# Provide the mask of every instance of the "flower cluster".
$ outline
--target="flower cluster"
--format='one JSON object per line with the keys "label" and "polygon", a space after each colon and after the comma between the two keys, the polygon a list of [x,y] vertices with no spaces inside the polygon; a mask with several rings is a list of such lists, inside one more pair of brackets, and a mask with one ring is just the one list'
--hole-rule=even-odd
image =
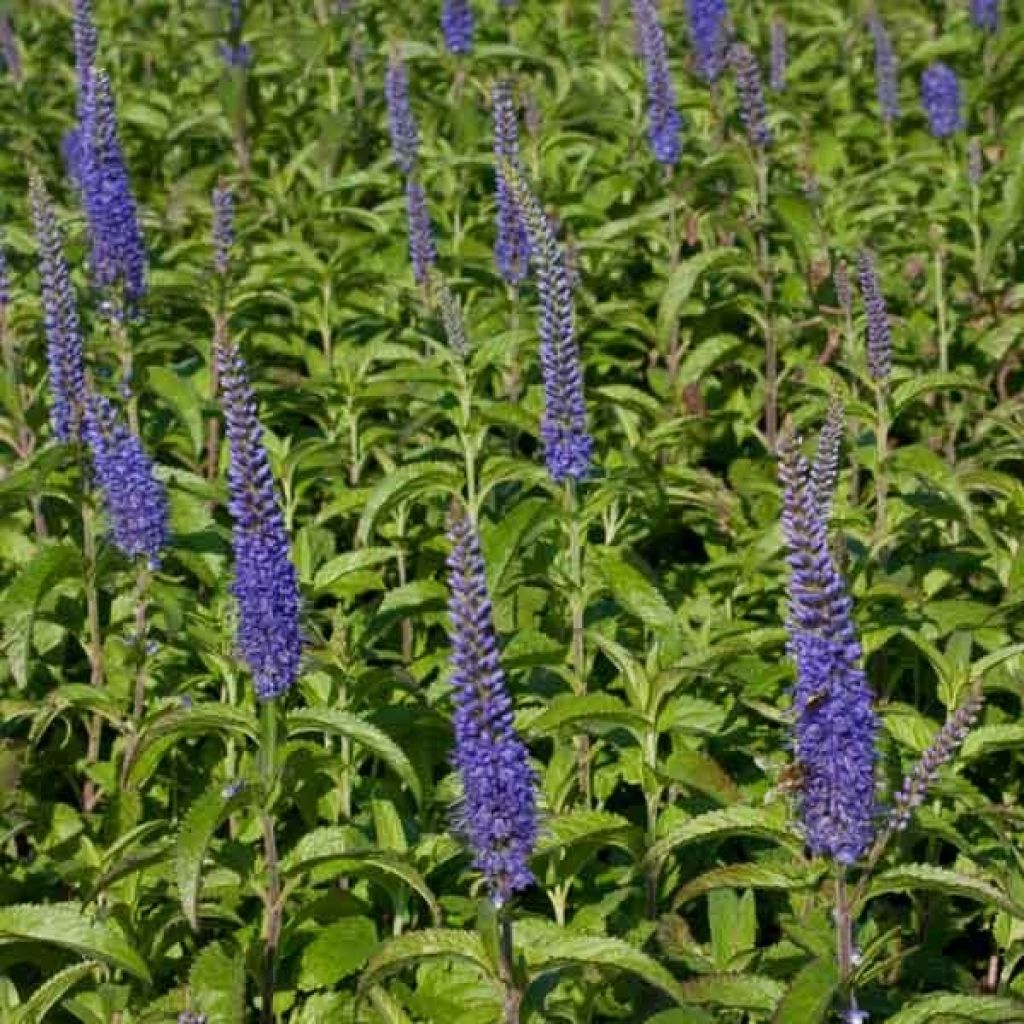
{"label": "flower cluster", "polygon": [[463,360],[468,356],[469,347],[462,310],[458,300],[444,280],[439,278],[437,290],[437,299],[443,326],[449,346],[459,359]]}
{"label": "flower cluster", "polygon": [[212,235],[214,250],[214,269],[219,276],[224,277],[229,273],[231,252],[234,242],[234,196],[230,186],[223,182],[218,182],[212,193],[213,225]]}
{"label": "flower cluster", "polygon": [[536,275],[541,305],[540,332],[540,355],[545,395],[545,406],[540,432],[549,473],[556,482],[572,479],[580,480],[588,475],[591,465],[593,442],[587,430],[582,368],[575,333],[572,291],[563,253],[555,237],[552,225],[518,169],[508,163],[501,168],[507,177],[530,236],[530,252]]}
{"label": "flower cluster", "polygon": [[839,455],[845,429],[844,407],[838,396],[833,396],[830,402],[825,422],[820,433],[815,458],[811,467],[810,482],[811,495],[816,503],[821,518],[827,522],[831,515],[839,473]]}
{"label": "flower cluster", "polygon": [[997,32],[999,24],[999,0],[971,0],[970,10],[973,24],[978,28],[988,32]]}
{"label": "flower cluster", "polygon": [[534,780],[526,748],[514,730],[513,709],[500,659],[484,565],[474,524],[467,515],[456,515],[449,532],[453,548],[448,560],[450,599],[455,746],[453,761],[462,782],[463,798],[456,821],[473,851],[475,867],[484,874],[493,902],[499,906],[533,881],[528,864],[538,833]]}
{"label": "flower cluster", "polygon": [[522,217],[501,167],[503,161],[519,166],[519,135],[515,101],[512,83],[509,79],[499,79],[494,84],[492,91],[492,113],[494,140],[493,146],[497,165],[496,172],[497,234],[495,249],[496,264],[503,279],[511,286],[518,286],[525,278],[528,271],[529,251],[529,239]]}
{"label": "flower cluster", "polygon": [[406,192],[409,250],[414,279],[418,285],[425,286],[429,281],[431,269],[436,262],[436,252],[431,229],[431,225],[425,190],[416,177],[408,177],[406,185]]}
{"label": "flower cluster", "polygon": [[678,163],[681,153],[680,133],[682,125],[668,63],[667,47],[655,0],[631,0],[639,54],[645,69],[648,105],[648,138],[656,159],[665,168],[673,167]]}
{"label": "flower cluster", "polygon": [[840,259],[835,266],[833,273],[833,281],[839,306],[846,314],[852,310],[852,289],[848,265],[845,259]]}
{"label": "flower cluster", "polygon": [[781,18],[777,17],[772,20],[771,26],[770,43],[771,47],[770,52],[770,87],[772,91],[779,92],[784,90],[785,86],[787,67],[787,37],[786,24]]}
{"label": "flower cluster", "polygon": [[887,30],[879,15],[873,11],[869,20],[869,28],[874,42],[876,89],[881,114],[883,121],[890,124],[900,118],[900,106],[898,89],[899,69],[898,61]]}
{"label": "flower cluster", "polygon": [[772,144],[772,133],[767,121],[767,109],[765,101],[760,67],[753,52],[745,44],[734,44],[729,51],[730,64],[736,77],[736,83],[741,105],[741,115],[751,144],[759,149],[765,149]]}
{"label": "flower cluster", "polygon": [[233,69],[244,69],[250,65],[252,56],[251,47],[242,41],[243,23],[243,17],[242,0],[227,0],[228,8],[228,22],[227,39],[218,43],[218,52],[227,67]]}
{"label": "flower cluster", "polygon": [[451,54],[464,57],[472,51],[474,28],[474,16],[469,0],[444,0],[441,18],[442,29],[446,47]]}
{"label": "flower cluster", "polygon": [[230,456],[229,478],[229,508],[233,522],[234,579],[232,590],[239,607],[238,646],[253,675],[256,695],[262,701],[274,699],[287,692],[299,676],[302,654],[302,638],[299,620],[300,607],[297,577],[291,560],[289,541],[275,491],[275,486],[246,366],[234,343],[227,342],[217,347],[216,360]]}
{"label": "flower cluster", "polygon": [[111,403],[101,396],[91,395],[85,405],[83,435],[90,451],[94,474],[101,493],[115,544],[129,558],[144,557],[152,569],[157,566],[168,535],[168,505],[164,487],[155,477],[153,463],[143,449],[141,441],[120,418]]}
{"label": "flower cluster", "polygon": [[0,55],[13,81],[19,86],[23,81],[24,75],[20,53],[9,13],[0,12]]}
{"label": "flower cluster", "polygon": [[950,137],[963,127],[961,91],[957,76],[949,66],[941,62],[934,62],[923,71],[921,79],[921,90],[922,104],[928,119],[930,130],[933,136],[940,139]]}
{"label": "flower cluster", "polygon": [[729,34],[728,27],[728,9],[726,0],[687,0],[687,12],[690,30],[691,42],[695,52],[698,70],[702,78],[709,83],[716,81],[723,69]]}
{"label": "flower cluster", "polygon": [[877,382],[887,381],[891,370],[892,354],[892,339],[889,318],[874,255],[871,250],[865,248],[860,250],[857,257],[859,282],[867,317],[867,356],[870,375]]}
{"label": "flower cluster", "polygon": [[799,807],[811,852],[827,855],[842,864],[852,864],[863,854],[873,839],[875,800],[875,740],[877,725],[870,689],[860,664],[861,652],[852,617],[852,603],[828,545],[828,526],[815,485],[828,473],[813,474],[795,438],[787,436],[781,446],[780,476],[784,489],[782,522],[791,573],[789,590],[788,651],[795,664],[797,677],[793,700],[795,755],[804,775]]}
{"label": "flower cluster", "polygon": [[44,317],[51,398],[51,421],[54,433],[59,440],[66,442],[78,440],[86,389],[82,337],[75,295],[63,249],[63,238],[50,197],[40,177],[34,174],[30,178],[30,203],[38,249],[39,269]]}
{"label": "flower cluster", "polygon": [[944,724],[931,744],[905,779],[899,792],[894,796],[889,818],[889,827],[894,831],[902,831],[909,824],[913,811],[920,806],[937,780],[941,768],[952,760],[980,715],[984,699],[980,690],[975,690]]}

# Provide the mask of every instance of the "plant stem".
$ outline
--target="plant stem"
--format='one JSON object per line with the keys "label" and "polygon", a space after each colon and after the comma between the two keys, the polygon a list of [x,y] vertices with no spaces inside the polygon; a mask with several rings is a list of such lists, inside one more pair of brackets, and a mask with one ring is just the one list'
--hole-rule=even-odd
{"label": "plant stem", "polygon": [[[214,329],[210,362],[210,388],[209,397],[212,405],[219,399],[219,375],[217,353],[227,344],[228,334],[227,313],[222,307],[214,314]],[[212,411],[207,424],[206,453],[206,478],[211,481],[217,477],[219,466],[220,442],[220,417],[216,411]]]}
{"label": "plant stem", "polygon": [[[949,332],[944,280],[944,257],[941,240],[936,247],[934,265],[934,279],[936,310],[938,326],[939,368],[941,373],[949,373]],[[941,404],[945,452],[949,463],[955,462],[956,426],[950,424],[948,392],[942,391]]]}
{"label": "plant stem", "polygon": [[262,1024],[274,1024],[275,1017],[273,1006],[277,954],[279,945],[283,910],[279,864],[276,844],[274,819],[271,810],[277,771],[278,709],[275,699],[264,703],[261,708],[260,774],[263,786],[261,820],[267,876],[265,946],[265,962],[263,982],[261,1017]]}
{"label": "plant stem", "polygon": [[499,952],[500,962],[499,966],[500,976],[505,988],[503,1011],[503,1024],[519,1024],[522,993],[516,983],[514,966],[515,962],[512,932],[512,920],[504,907],[498,910],[499,930]]}
{"label": "plant stem", "polygon": [[[581,511],[575,481],[571,479],[566,482],[565,501],[568,531],[568,543],[570,582],[570,596],[571,640],[570,653],[574,693],[580,697],[585,696],[587,688],[584,631],[585,604],[583,574],[583,554],[584,534]],[[589,807],[592,799],[589,765],[589,738],[585,733],[575,736],[579,783],[585,806]]]}
{"label": "plant stem", "polygon": [[888,429],[889,425],[887,385],[885,381],[880,381],[875,384],[876,402],[876,457],[875,474],[876,508],[875,541],[876,545],[883,544],[886,536],[887,526],[887,513],[886,506],[888,485],[885,467],[888,451]]}
{"label": "plant stem", "polygon": [[774,289],[772,280],[767,225],[768,193],[768,165],[764,152],[759,150],[756,159],[757,191],[757,256],[765,319],[765,440],[770,452],[774,452],[777,444],[778,422],[778,356],[775,324],[772,310]]}
{"label": "plant stem", "polygon": [[836,897],[835,916],[837,939],[837,961],[841,984],[847,986],[852,968],[853,953],[851,904],[848,899],[845,869],[838,866],[836,880]]}
{"label": "plant stem", "polygon": [[[90,685],[99,689],[104,683],[104,671],[97,577],[97,552],[95,511],[90,495],[87,490],[83,495],[82,504],[83,548],[88,640],[87,655],[90,666]],[[88,729],[87,764],[92,765],[98,760],[102,734],[102,718],[94,713]],[[92,779],[86,779],[82,792],[82,805],[85,812],[92,811],[98,800],[98,790]],[[83,478],[86,471],[83,466]]]}
{"label": "plant stem", "polygon": [[121,786],[126,789],[127,777],[133,761],[138,742],[139,727],[144,713],[146,673],[145,669],[148,635],[147,622],[148,602],[147,593],[150,577],[149,570],[145,563],[140,563],[137,569],[135,595],[134,641],[135,671],[132,717],[133,731],[128,738],[121,774]]}

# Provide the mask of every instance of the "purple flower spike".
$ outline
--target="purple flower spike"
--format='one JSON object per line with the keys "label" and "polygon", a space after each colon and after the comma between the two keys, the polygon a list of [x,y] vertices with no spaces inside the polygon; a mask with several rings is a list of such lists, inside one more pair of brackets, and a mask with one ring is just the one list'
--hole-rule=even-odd
{"label": "purple flower spike", "polygon": [[411,177],[407,180],[406,187],[409,253],[416,285],[425,286],[429,281],[431,267],[436,263],[436,254],[425,190],[417,179]]}
{"label": "purple flower spike", "polygon": [[682,118],[677,107],[675,93],[668,64],[667,47],[655,0],[632,0],[633,13],[639,54],[645,69],[648,105],[648,138],[656,159],[665,168],[674,167],[680,159]]}
{"label": "purple flower spike", "polygon": [[14,83],[20,86],[24,80],[22,63],[17,41],[9,14],[4,12],[0,14],[0,55]]}
{"label": "purple flower spike", "polygon": [[817,505],[821,519],[827,522],[831,515],[839,473],[839,456],[845,428],[844,407],[838,397],[833,396],[830,402],[825,422],[820,433],[818,445],[810,475],[811,494]]}
{"label": "purple flower spike", "polygon": [[529,239],[521,214],[500,166],[502,159],[519,167],[519,137],[517,116],[512,83],[506,78],[495,82],[492,92],[492,107],[495,155],[498,165],[496,173],[497,229],[495,257],[499,272],[508,285],[515,287],[522,283],[528,273]]}
{"label": "purple flower spike", "polygon": [[736,44],[731,47],[729,54],[730,63],[736,76],[736,83],[741,106],[741,115],[751,144],[760,150],[770,146],[773,140],[772,133],[767,120],[767,111],[762,83],[761,71],[756,58],[750,48],[743,44]]}
{"label": "purple flower spike", "polygon": [[234,242],[234,197],[230,187],[224,182],[219,182],[212,192],[213,222],[212,236],[214,249],[214,268],[216,273],[222,277],[229,273],[231,252]]}
{"label": "purple flower spike", "polygon": [[274,700],[287,692],[300,674],[303,641],[299,622],[300,604],[297,578],[290,556],[290,545],[276,494],[270,462],[262,440],[262,430],[246,366],[234,343],[228,342],[215,350],[230,458],[228,477],[229,507],[233,522],[234,579],[232,591],[238,603],[239,619],[237,640],[240,653],[252,672],[256,697],[262,701]]}
{"label": "purple flower spike", "polygon": [[875,738],[878,727],[870,689],[860,664],[861,650],[852,619],[852,603],[829,549],[827,529],[809,467],[796,439],[788,436],[781,445],[780,477],[784,487],[782,523],[791,573],[789,586],[788,651],[796,667],[797,678],[793,696],[795,755],[804,777],[799,807],[808,844],[815,855],[828,855],[841,864],[853,864],[873,842],[875,802]]}
{"label": "purple flower spike", "polygon": [[867,316],[867,354],[870,375],[877,382],[887,381],[891,370],[892,356],[892,342],[890,322],[874,255],[871,250],[864,248],[858,254],[858,276]]}
{"label": "purple flower spike", "polygon": [[929,791],[937,781],[940,769],[952,760],[980,715],[984,699],[980,690],[971,694],[963,705],[947,720],[929,747],[905,779],[899,792],[894,796],[889,818],[889,827],[894,831],[901,831],[908,826],[914,810],[922,805]]}
{"label": "purple flower spike", "polygon": [[512,703],[501,663],[482,556],[474,525],[467,515],[459,515],[451,525],[450,536],[453,548],[448,560],[452,649],[450,678],[453,686],[455,747],[453,761],[462,782],[463,798],[456,821],[474,853],[474,866],[484,874],[493,904],[501,907],[513,894],[528,887],[534,879],[527,863],[536,843],[538,830],[534,777],[528,761],[528,751],[514,730]]}
{"label": "purple flower spike", "polygon": [[984,175],[984,156],[979,138],[972,138],[968,145],[968,179],[971,185],[976,188],[980,186]]}
{"label": "purple flower spike", "polygon": [[575,332],[572,291],[564,257],[549,220],[518,169],[508,163],[501,166],[522,213],[530,238],[530,252],[536,275],[541,305],[540,327],[540,356],[545,392],[545,407],[540,430],[548,470],[554,481],[581,480],[590,473],[593,443],[588,431],[583,384],[583,373]]}
{"label": "purple flower spike", "polygon": [[63,238],[50,197],[41,179],[34,173],[30,180],[30,204],[39,253],[39,270],[46,337],[51,399],[51,422],[55,436],[62,442],[78,441],[86,392],[82,339],[76,299],[63,249]]}
{"label": "purple flower spike", "polygon": [[999,25],[999,0],[971,0],[971,18],[974,25],[981,30],[992,33],[997,32]]}
{"label": "purple flower spike", "polygon": [[690,29],[691,42],[695,52],[698,71],[702,78],[709,84],[715,82],[721,74],[724,67],[729,32],[728,27],[728,9],[726,0],[687,0],[687,11]]}
{"label": "purple flower spike", "polygon": [[772,19],[770,40],[771,44],[770,77],[770,89],[776,93],[785,90],[787,66],[787,36],[786,23],[779,17]]}
{"label": "purple flower spike", "polygon": [[0,240],[0,314],[7,309],[10,304],[11,298],[9,272],[6,251]]}
{"label": "purple flower spike", "polygon": [[882,118],[885,123],[890,124],[899,119],[901,113],[898,88],[899,64],[888,32],[877,13],[872,13],[869,20],[869,29],[873,38],[875,55],[875,68],[877,96]]}
{"label": "purple flower spike", "polygon": [[230,69],[245,69],[251,64],[252,54],[250,46],[242,41],[244,14],[241,0],[228,0],[228,23],[227,40],[218,43],[218,51],[222,60]]}
{"label": "purple flower spike", "polygon": [[103,397],[93,395],[86,404],[83,434],[90,450],[95,477],[100,489],[116,546],[128,558],[144,557],[152,569],[157,566],[168,536],[168,507],[165,489],[155,476],[152,462],[145,452],[139,439],[120,418],[112,404]]}
{"label": "purple flower spike", "polygon": [[410,107],[408,74],[404,63],[398,54],[392,52],[387,69],[385,88],[389,126],[394,157],[399,169],[405,174],[411,174],[418,161],[419,139],[417,127]]}
{"label": "purple flower spike", "polygon": [[464,56],[472,52],[474,28],[474,16],[469,0],[444,0],[441,21],[445,44],[450,53],[457,56]]}
{"label": "purple flower spike", "polygon": [[957,76],[949,66],[941,62],[934,62],[922,73],[921,84],[922,104],[928,119],[932,135],[940,139],[950,137],[963,127],[961,91]]}
{"label": "purple flower spike", "polygon": [[94,286],[109,298],[116,298],[121,308],[130,315],[137,314],[146,289],[147,258],[136,205],[118,136],[114,101],[109,79],[105,72],[97,70],[91,75],[84,119],[80,125],[79,148],[80,179],[91,241],[90,270]]}

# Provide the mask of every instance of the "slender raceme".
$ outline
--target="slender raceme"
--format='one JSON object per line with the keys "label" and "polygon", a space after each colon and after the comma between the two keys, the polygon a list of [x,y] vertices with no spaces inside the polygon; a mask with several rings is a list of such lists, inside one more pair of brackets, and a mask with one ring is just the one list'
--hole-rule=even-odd
{"label": "slender raceme", "polygon": [[90,451],[95,478],[100,490],[116,547],[128,558],[144,558],[150,568],[157,566],[168,535],[168,504],[164,488],[155,475],[152,461],[144,450],[141,441],[122,420],[111,403],[102,396],[91,395],[85,406],[83,434]]}
{"label": "slender raceme", "polygon": [[514,894],[530,885],[533,879],[528,864],[538,833],[534,779],[526,748],[514,730],[512,704],[500,659],[484,565],[475,527],[468,515],[458,513],[450,528],[452,550],[448,560],[452,649],[450,678],[453,686],[455,746],[453,761],[462,782],[463,797],[456,821],[473,851],[474,865],[484,876],[492,901],[500,907]]}
{"label": "slender raceme", "polygon": [[775,92],[780,92],[785,89],[787,68],[787,35],[786,24],[781,18],[777,17],[772,20],[770,40],[771,45],[770,64],[770,89]]}
{"label": "slender raceme", "polygon": [[231,252],[234,242],[234,195],[229,185],[222,181],[215,186],[212,195],[213,223],[212,236],[214,251],[214,271],[222,278],[228,274],[230,269]]}
{"label": "slender raceme", "polygon": [[886,124],[891,124],[898,120],[901,112],[898,89],[899,69],[898,60],[887,29],[878,14],[874,12],[869,17],[869,28],[874,42],[876,88],[881,117]]}
{"label": "slender raceme", "polygon": [[831,515],[839,473],[839,462],[840,450],[845,429],[844,407],[841,401],[836,395],[830,401],[826,419],[819,436],[818,444],[810,475],[810,493],[818,508],[820,517],[827,523]]}
{"label": "slender raceme", "polygon": [[810,469],[796,438],[784,437],[781,446],[780,476],[784,489],[782,525],[790,564],[788,651],[796,667],[797,678],[793,696],[795,756],[805,775],[799,807],[808,844],[815,855],[827,855],[842,865],[853,864],[868,848],[874,836],[876,719],[870,690],[860,664],[861,650],[852,620],[852,603],[829,548],[827,527]]}
{"label": "slender raceme", "polygon": [[508,79],[498,79],[492,89],[492,114],[496,168],[497,235],[495,247],[495,258],[498,271],[509,286],[516,287],[526,278],[529,266],[529,238],[521,213],[501,167],[502,160],[520,167],[519,128],[512,82]]}
{"label": "slender raceme", "polygon": [[971,0],[970,8],[972,21],[975,27],[990,33],[996,32],[999,27],[999,0]]}
{"label": "slender raceme", "polygon": [[407,180],[406,189],[409,253],[415,282],[423,288],[429,284],[431,269],[436,262],[436,254],[426,194],[422,184],[413,176]]}
{"label": "slender raceme", "polygon": [[448,51],[455,56],[464,56],[472,52],[474,29],[474,14],[469,0],[443,0],[441,22],[445,45]]}
{"label": "slender raceme", "polygon": [[233,522],[234,579],[232,590],[238,604],[238,648],[253,674],[256,697],[263,702],[285,695],[299,676],[302,654],[298,582],[290,555],[290,547],[257,412],[256,404],[244,362],[233,342],[223,341],[215,351],[230,459],[228,475],[229,507]]}
{"label": "slender raceme", "polygon": [[709,84],[717,80],[723,70],[729,36],[727,0],[686,0],[691,42],[695,54],[699,74]]}
{"label": "slender raceme", "polygon": [[549,472],[554,481],[581,480],[590,473],[593,443],[588,431],[583,385],[583,374],[575,332],[572,291],[563,253],[555,237],[550,221],[519,171],[510,164],[503,164],[502,168],[507,177],[529,233],[531,258],[534,267],[541,304],[540,326],[540,355],[545,395],[545,406],[540,433]]}
{"label": "slender raceme", "polygon": [[411,174],[415,168],[418,160],[419,144],[418,130],[410,107],[408,73],[404,62],[397,52],[392,52],[388,65],[385,83],[385,93],[387,104],[388,120],[394,158],[396,163],[403,174]]}
{"label": "slender raceme", "polygon": [[879,383],[887,381],[891,371],[892,355],[892,339],[890,322],[874,255],[870,249],[864,248],[859,251],[857,259],[859,283],[866,310],[867,322],[867,354],[869,371],[873,379]]}
{"label": "slender raceme", "polygon": [[40,177],[34,173],[30,179],[30,203],[38,249],[39,270],[46,337],[51,401],[50,419],[55,436],[62,442],[78,441],[86,393],[82,338],[76,299],[63,249],[63,237],[51,199]]}
{"label": "slender raceme", "polygon": [[648,138],[656,160],[665,168],[674,167],[680,159],[682,118],[679,112],[668,63],[668,52],[664,33],[655,0],[632,0],[633,15],[639,54],[645,70],[648,104],[647,108]]}
{"label": "slender raceme", "polygon": [[956,75],[949,66],[941,62],[933,62],[921,75],[921,93],[922,105],[926,114],[932,135],[940,139],[948,138],[960,130],[963,126],[962,102],[960,86]]}
{"label": "slender raceme", "polygon": [[768,148],[772,143],[773,139],[768,120],[760,67],[753,52],[745,44],[734,44],[729,51],[729,59],[736,78],[737,91],[739,95],[741,115],[749,140],[754,147],[762,150]]}

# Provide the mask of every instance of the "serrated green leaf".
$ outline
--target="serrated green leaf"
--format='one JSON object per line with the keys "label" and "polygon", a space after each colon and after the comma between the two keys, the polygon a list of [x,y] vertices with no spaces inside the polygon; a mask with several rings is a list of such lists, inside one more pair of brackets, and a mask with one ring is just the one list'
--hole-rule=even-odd
{"label": "serrated green leaf", "polygon": [[26,1001],[14,1010],[11,1024],[41,1024],[48,1013],[75,987],[92,973],[100,966],[99,961],[88,960],[61,970],[41,983]]}
{"label": "serrated green leaf", "polygon": [[628,612],[638,618],[653,630],[672,630],[676,625],[676,616],[664,598],[644,574],[615,554],[608,553],[601,556],[599,566],[603,578],[616,601]]}
{"label": "serrated green leaf", "polygon": [[829,957],[809,962],[796,976],[780,1002],[772,1019],[772,1024],[816,1024],[827,1019],[834,997],[840,985],[839,973],[834,957]]}
{"label": "serrated green leaf", "polygon": [[373,921],[364,917],[352,917],[339,920],[320,929],[313,940],[304,948],[300,957],[297,987],[302,991],[312,991],[323,988],[331,988],[361,968],[377,945],[377,931]]}
{"label": "serrated green leaf", "polygon": [[886,1024],[922,1024],[940,1017],[944,1022],[948,1019],[973,1024],[1017,1024],[1024,1021],[1024,1002],[995,996],[978,996],[941,993],[919,999],[906,1008],[888,1018]]}
{"label": "serrated green leaf", "polygon": [[740,835],[744,835],[773,841],[791,849],[798,854],[802,852],[803,845],[778,817],[764,810],[744,807],[734,807],[701,815],[674,828],[651,847],[647,855],[648,862],[658,863],[681,846],[706,840],[718,840]]}
{"label": "serrated green leaf", "polygon": [[894,389],[891,400],[894,419],[912,403],[927,394],[945,390],[978,391],[986,390],[985,385],[979,381],[954,373],[936,371],[920,374],[904,382]]}
{"label": "serrated green leaf", "polygon": [[289,738],[316,733],[344,737],[360,745],[389,765],[409,788],[415,800],[422,803],[422,784],[416,771],[401,747],[379,728],[348,712],[338,709],[322,709],[310,708],[293,712],[288,715],[287,724]]}
{"label": "serrated green leaf", "polygon": [[673,898],[673,906],[678,907],[707,892],[722,888],[739,889],[798,890],[812,887],[820,880],[822,873],[821,867],[810,864],[739,864],[715,868],[689,881],[676,892]]}
{"label": "serrated green leaf", "polygon": [[984,906],[1003,910],[1015,917],[1024,918],[1024,906],[1019,905],[1010,895],[987,881],[946,868],[925,864],[908,864],[885,872],[874,879],[867,890],[866,899],[870,899],[886,893],[918,890],[933,891],[961,897],[980,903]]}
{"label": "serrated green leaf", "polygon": [[363,992],[389,977],[424,961],[433,959],[460,960],[472,965],[500,991],[500,983],[488,958],[482,942],[475,933],[443,929],[428,929],[408,933],[391,939],[382,944],[371,957],[359,979],[359,990]]}
{"label": "serrated green leaf", "polygon": [[79,904],[71,902],[50,904],[23,904],[0,908],[0,942],[39,942],[71,950],[83,956],[100,960],[148,982],[150,978],[149,970],[134,946],[111,919],[104,920],[88,915]]}
{"label": "serrated green leaf", "polygon": [[206,947],[196,956],[189,973],[189,982],[194,1010],[205,1015],[207,1024],[244,1024],[246,1003],[246,977],[244,956],[240,951],[232,953],[221,943],[215,943]]}

